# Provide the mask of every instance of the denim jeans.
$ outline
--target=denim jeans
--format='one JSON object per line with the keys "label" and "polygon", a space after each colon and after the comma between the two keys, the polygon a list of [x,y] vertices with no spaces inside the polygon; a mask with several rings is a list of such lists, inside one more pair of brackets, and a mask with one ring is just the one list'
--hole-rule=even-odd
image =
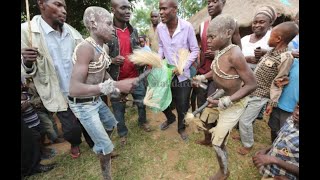
{"label": "denim jeans", "polygon": [[[172,103],[174,103],[177,110],[178,116],[178,132],[180,133],[184,131],[185,130],[184,117],[187,112],[189,108],[189,101],[191,90],[191,84],[190,80],[186,80],[182,82],[179,82],[177,76],[174,76],[171,85],[172,99]],[[172,112],[172,108],[171,104],[168,108],[163,111],[166,117],[168,122],[171,123],[175,120],[175,116]]]}
{"label": "denim jeans", "polygon": [[114,147],[106,131],[111,131],[116,126],[117,122],[115,118],[110,110],[103,101],[99,97],[99,99],[93,102],[75,103],[69,100],[69,105],[75,115],[79,120],[90,136],[94,143],[93,150],[96,154],[102,154],[106,155],[112,152]]}
{"label": "denim jeans", "polygon": [[[111,98],[111,101],[113,110],[115,117],[118,122],[117,127],[118,134],[120,137],[127,136],[128,132],[128,130],[126,126],[124,117],[125,113],[125,106],[126,106],[125,102],[119,102],[119,99],[113,98]],[[131,94],[132,94],[134,100],[143,100],[145,96],[146,92],[145,86],[143,81],[140,81],[138,86],[136,87],[135,88]],[[146,111],[145,106],[143,103],[137,102],[139,103],[134,103],[137,105],[138,109],[138,125],[142,125],[146,123]]]}

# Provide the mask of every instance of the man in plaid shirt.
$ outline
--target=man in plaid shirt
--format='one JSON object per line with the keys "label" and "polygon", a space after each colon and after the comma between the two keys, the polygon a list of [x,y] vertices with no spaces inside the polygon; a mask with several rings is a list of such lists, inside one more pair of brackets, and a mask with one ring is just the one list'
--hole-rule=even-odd
{"label": "man in plaid shirt", "polygon": [[280,130],[277,137],[273,143],[271,147],[258,151],[253,158],[253,162],[263,176],[263,178],[261,179],[276,178],[295,180],[299,178],[299,102],[296,106],[292,116],[287,119],[287,122]]}

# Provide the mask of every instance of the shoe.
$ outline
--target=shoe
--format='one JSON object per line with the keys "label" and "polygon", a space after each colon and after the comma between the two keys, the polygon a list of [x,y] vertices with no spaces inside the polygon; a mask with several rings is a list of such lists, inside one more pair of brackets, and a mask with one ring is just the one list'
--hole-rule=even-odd
{"label": "shoe", "polygon": [[120,138],[120,142],[121,146],[123,146],[127,144],[127,140],[126,136],[124,136]]}
{"label": "shoe", "polygon": [[80,155],[80,150],[79,146],[73,146],[75,147],[71,147],[70,154],[73,159],[75,159],[79,157]]}
{"label": "shoe", "polygon": [[49,164],[45,165],[40,164],[34,169],[32,174],[39,173],[47,172],[51,170],[55,167],[55,166],[54,162],[53,164]]}
{"label": "shoe", "polygon": [[183,132],[179,133],[181,138],[183,139],[181,140],[187,141],[188,140],[188,136],[184,130]]}
{"label": "shoe", "polygon": [[54,143],[52,144],[56,144],[65,142],[66,141],[62,138],[58,138],[52,142]]}
{"label": "shoe", "polygon": [[252,147],[246,148],[248,147],[242,147],[238,149],[237,152],[242,155],[246,155],[251,151]]}
{"label": "shoe", "polygon": [[150,132],[151,130],[150,125],[149,125],[146,123],[142,124],[144,125],[140,125],[140,128],[144,130],[146,132]]}
{"label": "shoe", "polygon": [[173,122],[169,123],[168,121],[163,122],[160,126],[160,127],[161,130],[165,130],[170,127],[168,126],[174,122],[176,121],[174,120]]}

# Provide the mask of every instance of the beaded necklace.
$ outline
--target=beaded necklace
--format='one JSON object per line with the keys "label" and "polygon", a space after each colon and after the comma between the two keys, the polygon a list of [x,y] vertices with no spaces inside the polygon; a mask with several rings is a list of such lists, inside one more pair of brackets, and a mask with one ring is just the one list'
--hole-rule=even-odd
{"label": "beaded necklace", "polygon": [[[239,78],[239,75],[232,75],[228,74],[221,70],[220,66],[219,68],[219,64],[218,62],[221,56],[231,49],[232,48],[236,46],[237,45],[231,44],[229,45],[220,51],[218,53],[215,57],[213,61],[212,62],[210,67],[212,68],[215,73],[215,74],[221,78],[231,80],[231,79],[235,79]],[[218,73],[217,69],[222,73],[223,74]]]}
{"label": "beaded necklace", "polygon": [[[88,73],[93,73],[91,74],[97,73],[105,69],[106,68],[108,68],[111,63],[111,60],[109,56],[106,52],[101,46],[97,44],[93,38],[89,37],[85,39],[88,42],[94,47],[96,51],[100,53],[100,55],[98,61],[91,61],[89,64],[88,69]],[[73,54],[73,62],[75,65],[76,61],[76,52],[78,48],[81,43],[76,46],[76,47]],[[95,69],[99,69],[95,71],[94,71]]]}

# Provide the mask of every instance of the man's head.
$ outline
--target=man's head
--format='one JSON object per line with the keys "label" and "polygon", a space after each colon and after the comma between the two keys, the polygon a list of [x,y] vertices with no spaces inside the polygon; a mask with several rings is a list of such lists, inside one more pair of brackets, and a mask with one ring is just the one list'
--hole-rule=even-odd
{"label": "man's head", "polygon": [[208,0],[208,12],[212,19],[222,13],[223,8],[226,2],[226,0]]}
{"label": "man's head", "polygon": [[215,50],[220,50],[226,46],[227,45],[231,43],[231,39],[236,27],[236,24],[235,19],[228,15],[218,15],[218,16],[211,20],[209,24],[209,26],[207,30],[207,42],[208,48],[214,51]]}
{"label": "man's head", "polygon": [[164,23],[166,24],[176,19],[177,15],[178,7],[177,9],[178,5],[177,0],[160,0],[159,3],[159,11],[162,23]]}
{"label": "man's head", "polygon": [[51,26],[55,26],[57,25],[61,28],[66,20],[67,13],[66,10],[66,5],[65,0],[39,0],[37,1],[41,14],[42,18]]}
{"label": "man's head", "polygon": [[139,43],[140,47],[144,47],[145,45],[145,40],[146,42],[145,36],[139,36]]}
{"label": "man's head", "polygon": [[296,106],[292,115],[293,122],[296,127],[299,128],[299,101]]}
{"label": "man's head", "polygon": [[129,22],[131,14],[131,9],[132,11],[131,5],[128,0],[111,0],[111,11],[114,15],[114,19],[115,19],[120,22],[125,23]]}
{"label": "man's head", "polygon": [[269,39],[268,44],[270,47],[276,47],[279,43],[284,42],[282,43],[288,44],[299,32],[299,28],[297,24],[291,21],[292,22],[284,22],[280,24],[279,24],[272,29],[271,34]]}
{"label": "man's head", "polygon": [[85,10],[83,17],[83,23],[90,33],[90,34],[102,39],[105,42],[112,39],[112,35],[114,34],[114,30],[112,20],[112,18],[109,12],[105,9],[101,7],[91,6]]}
{"label": "man's head", "polygon": [[151,11],[150,15],[151,21],[153,26],[157,26],[160,20],[160,17],[158,12],[156,11]]}

